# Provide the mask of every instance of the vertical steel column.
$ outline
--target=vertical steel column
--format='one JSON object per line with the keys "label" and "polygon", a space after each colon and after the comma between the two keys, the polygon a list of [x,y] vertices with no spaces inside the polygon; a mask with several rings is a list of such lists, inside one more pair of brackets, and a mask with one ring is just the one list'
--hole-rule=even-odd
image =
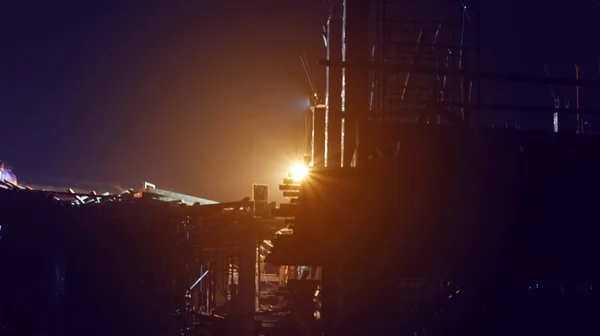
{"label": "vertical steel column", "polygon": [[[481,12],[481,4],[476,6],[475,11],[476,18],[475,22],[476,28],[475,39],[476,49],[475,47],[476,57],[476,74],[475,78],[476,96],[476,101],[475,103],[478,107],[481,103],[481,83],[480,79],[481,65]],[[479,110],[475,117],[475,126],[478,127],[479,125]]]}
{"label": "vertical steel column", "polygon": [[215,281],[215,287],[214,302],[215,308],[219,308],[224,306],[227,302],[227,278],[228,270],[227,259],[223,250],[218,250],[215,255],[215,261],[213,264],[215,268],[213,271],[215,272],[214,283]]}
{"label": "vertical steel column", "polygon": [[[199,310],[204,311],[206,310],[207,297],[206,292],[207,288],[206,287],[206,282],[202,282],[198,285],[199,291],[199,299],[200,305]],[[200,276],[205,271],[204,266],[204,264],[200,264],[199,271],[197,276]],[[190,277],[190,284],[191,284],[195,281],[194,277]],[[204,254],[203,252],[203,257],[202,261],[204,261]]]}
{"label": "vertical steel column", "polygon": [[215,261],[214,263],[215,257],[215,251],[213,250],[211,254],[210,263],[208,267],[209,269],[209,274],[210,286],[209,290],[210,296],[209,303],[207,309],[207,313],[211,313],[212,310],[216,308],[217,282],[218,277],[217,274],[217,269]]}
{"label": "vertical steel column", "polygon": [[[549,85],[550,93],[552,94],[553,98],[554,105],[555,111],[553,114],[553,129],[555,133],[559,133],[559,115],[556,111],[561,108],[560,99],[560,98],[556,93],[554,89],[554,88],[553,84]],[[547,65],[544,65],[545,74],[549,79],[550,75]]]}
{"label": "vertical steel column", "polygon": [[370,52],[369,39],[371,22],[370,17],[370,3],[363,1],[348,1],[346,5],[346,14],[344,18],[346,30],[345,42],[347,62],[348,66],[345,73],[345,120],[344,167],[350,166],[356,151],[357,157],[357,164],[361,164],[369,149],[369,141],[365,122],[357,122],[366,120],[369,114],[370,82],[368,65]]}
{"label": "vertical steel column", "polygon": [[340,167],[342,164],[341,159],[342,155],[341,151],[342,145],[342,129],[341,125],[342,119],[342,67],[338,65],[342,60],[343,10],[342,1],[331,1],[330,14],[328,21],[328,61],[333,61],[335,65],[328,65],[326,73],[327,75],[327,103],[326,110],[327,122],[326,155],[325,160],[326,166],[333,167]]}
{"label": "vertical steel column", "polygon": [[[312,163],[314,161],[313,142],[314,136],[312,132],[314,128],[313,125],[314,114],[310,108],[306,113],[305,120],[305,154],[310,155]],[[309,97],[309,101],[313,102],[312,101],[312,97]]]}
{"label": "vertical steel column", "polygon": [[312,108],[313,116],[314,147],[313,148],[314,153],[313,162],[314,167],[325,167],[325,138],[326,128],[325,119],[326,109],[321,106],[316,106]]}
{"label": "vertical steel column", "polygon": [[[344,66],[341,70],[342,72],[341,85],[341,111],[342,113],[340,117],[341,137],[340,152],[341,166],[344,167],[345,157],[344,157],[346,137],[346,121],[345,117],[346,105],[346,69]],[[347,60],[346,35],[347,9],[347,0],[342,0],[342,34],[341,38],[342,48],[341,53],[342,61],[344,64]]]}
{"label": "vertical steel column", "polygon": [[464,73],[465,69],[465,58],[464,45],[465,33],[467,17],[467,8],[465,3],[461,0],[461,14],[460,37],[459,62],[458,66],[461,73],[461,82],[460,86],[461,94],[461,103],[463,107],[461,109],[463,122],[468,125],[471,111],[469,106],[469,95],[470,79],[466,77]]}
{"label": "vertical steel column", "polygon": [[[256,238],[255,233],[251,228],[240,234],[239,246],[239,271],[238,276],[239,292],[235,300],[235,314],[239,317],[236,334],[239,335],[250,335],[254,325],[254,321],[256,288]],[[252,223],[245,223],[249,226]]]}
{"label": "vertical steel column", "polygon": [[255,251],[256,262],[255,265],[255,311],[259,309],[260,305],[260,273],[261,275],[260,268],[261,264],[260,251],[260,242],[257,241]]}
{"label": "vertical steel column", "polygon": [[[580,106],[580,88],[579,83],[576,87],[576,106],[577,114],[576,112],[577,127],[576,131],[578,135],[579,134],[583,133],[582,130],[582,122],[581,117],[579,112]],[[579,76],[579,65],[575,63],[575,76],[577,81],[579,81],[580,77]]]}
{"label": "vertical steel column", "polygon": [[[330,98],[329,95],[330,76],[329,76],[331,67],[327,66],[325,70],[325,99],[324,120],[324,124],[323,141],[324,149],[323,166],[327,166],[328,146],[329,136],[328,132],[329,128],[329,111],[328,107]],[[331,37],[331,31],[330,27],[331,23],[331,17],[328,17],[325,28],[326,48],[326,59],[329,60],[332,52],[330,45]],[[317,132],[317,128],[315,126],[315,132]],[[319,122],[316,119],[315,122]]]}

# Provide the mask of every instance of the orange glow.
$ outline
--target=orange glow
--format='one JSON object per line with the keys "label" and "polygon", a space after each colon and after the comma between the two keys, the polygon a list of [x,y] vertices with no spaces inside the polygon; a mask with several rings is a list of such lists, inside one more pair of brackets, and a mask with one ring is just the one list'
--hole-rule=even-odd
{"label": "orange glow", "polygon": [[298,163],[298,164],[293,165],[290,170],[290,177],[296,181],[301,181],[305,179],[307,177],[308,173],[308,168],[306,165]]}

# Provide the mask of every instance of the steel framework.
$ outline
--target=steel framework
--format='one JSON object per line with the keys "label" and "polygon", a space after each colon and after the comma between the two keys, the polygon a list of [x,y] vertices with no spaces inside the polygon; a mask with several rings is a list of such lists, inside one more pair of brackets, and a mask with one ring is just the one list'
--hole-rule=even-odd
{"label": "steel framework", "polygon": [[[269,261],[282,264],[322,266],[322,278],[315,295],[315,316],[304,319],[306,325],[318,325],[319,332],[330,335],[363,334],[417,335],[478,334],[491,332],[523,332],[551,324],[535,322],[536,308],[551,320],[563,315],[570,325],[590,326],[591,319],[580,320],[585,311],[547,310],[540,302],[564,289],[576,306],[594,299],[590,285],[597,280],[588,266],[600,253],[593,242],[578,234],[588,228],[584,218],[593,211],[583,195],[583,184],[599,186],[592,154],[600,145],[595,137],[581,136],[580,125],[564,134],[490,130],[479,119],[483,111],[548,114],[548,130],[556,113],[577,115],[599,111],[568,108],[549,104],[524,106],[510,103],[491,103],[483,89],[487,83],[496,81],[537,85],[598,89],[600,81],[594,80],[488,72],[480,67],[481,9],[467,1],[368,1],[332,0],[325,31],[326,57],[321,63],[325,70],[326,91],[312,99],[312,173],[299,187],[293,235],[278,238]],[[542,294],[527,292],[540,286],[537,280],[554,289]],[[560,206],[549,215],[543,204]],[[407,6],[423,4],[422,12]],[[566,229],[576,223],[578,230]]]}
{"label": "steel framework", "polygon": [[[492,103],[486,97],[485,86],[491,82],[507,82],[571,87],[578,92],[581,88],[594,89],[600,88],[600,81],[578,78],[556,78],[548,76],[533,77],[517,74],[488,72],[481,68],[481,8],[467,0],[454,1],[434,0],[425,1],[387,0],[362,1],[341,0],[330,2],[330,12],[325,26],[326,56],[320,63],[325,68],[326,88],[321,100],[316,95],[312,101],[311,112],[313,123],[310,147],[314,167],[344,167],[355,166],[370,158],[394,155],[398,143],[391,133],[391,124],[406,123],[447,124],[470,127],[491,126],[480,123],[478,116],[485,110],[499,115],[507,111],[547,114],[550,122],[557,113],[582,115],[599,111],[548,105],[527,105],[504,103]],[[572,132],[579,132],[580,123]]]}

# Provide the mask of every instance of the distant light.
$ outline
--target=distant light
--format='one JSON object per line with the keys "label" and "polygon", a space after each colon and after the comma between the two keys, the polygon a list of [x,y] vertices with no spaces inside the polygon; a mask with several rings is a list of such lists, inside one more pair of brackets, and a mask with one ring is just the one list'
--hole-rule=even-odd
{"label": "distant light", "polygon": [[304,165],[305,164],[298,163],[291,167],[290,172],[290,176],[293,180],[297,181],[301,181],[307,177],[308,173],[308,166]]}

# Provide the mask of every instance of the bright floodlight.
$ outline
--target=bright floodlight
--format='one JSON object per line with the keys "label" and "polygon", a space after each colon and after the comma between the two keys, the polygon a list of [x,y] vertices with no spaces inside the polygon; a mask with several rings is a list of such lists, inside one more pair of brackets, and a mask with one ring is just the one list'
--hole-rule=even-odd
{"label": "bright floodlight", "polygon": [[299,163],[292,166],[292,167],[290,171],[291,178],[295,180],[296,181],[302,181],[308,174],[308,167],[305,165]]}

